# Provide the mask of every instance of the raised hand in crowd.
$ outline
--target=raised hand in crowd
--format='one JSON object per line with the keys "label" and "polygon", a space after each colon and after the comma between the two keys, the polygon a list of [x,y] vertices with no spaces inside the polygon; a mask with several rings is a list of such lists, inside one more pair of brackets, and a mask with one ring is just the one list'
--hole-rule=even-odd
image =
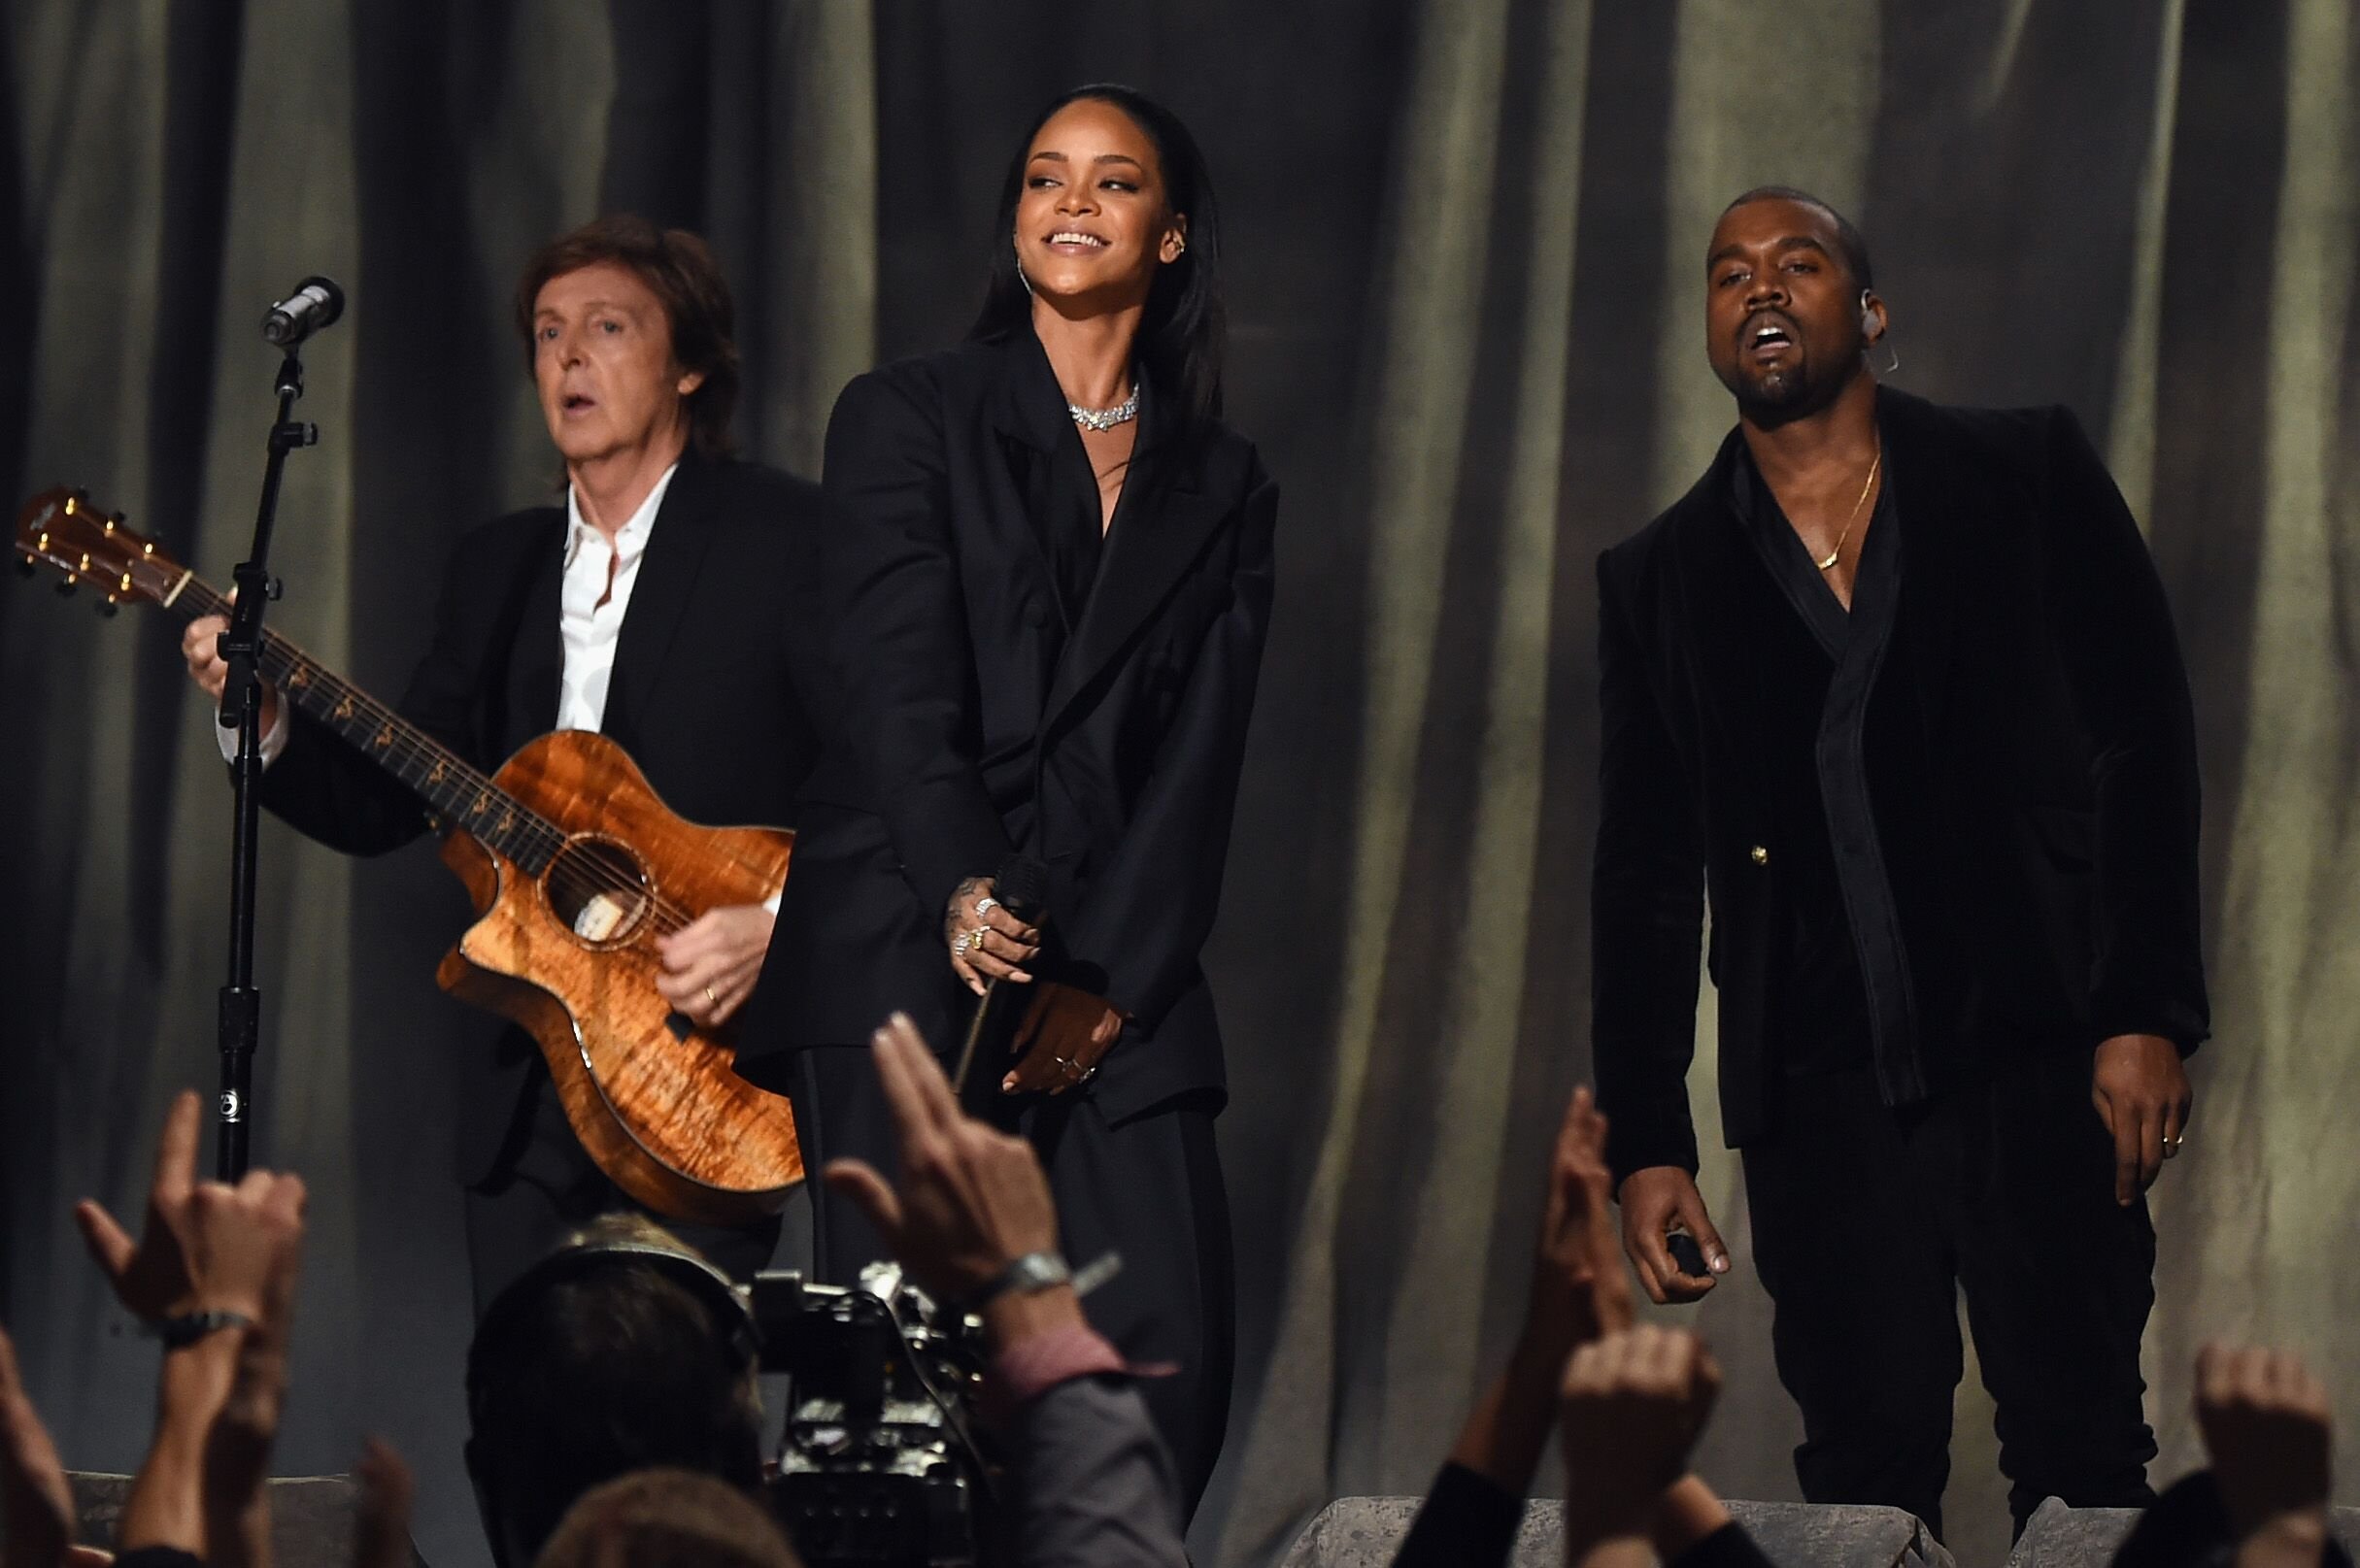
{"label": "raised hand in crowd", "polygon": [[[1580,1347],[1567,1364],[1562,1385],[1561,1437],[1567,1475],[1565,1513],[1568,1564],[1581,1568],[1650,1564],[1658,1551],[1657,1529],[1667,1497],[1688,1478],[1689,1457],[1720,1389],[1720,1371],[1701,1340],[1693,1333],[1652,1325],[1624,1328]],[[1665,1543],[1668,1561],[1729,1521],[1727,1513],[1706,1493],[1681,1510],[1688,1538]]]}
{"label": "raised hand in crowd", "polygon": [[85,1200],[75,1211],[87,1247],[124,1306],[164,1339],[157,1423],[147,1459],[130,1487],[119,1531],[122,1551],[156,1548],[200,1554],[215,1568],[268,1560],[267,1521],[262,1482],[285,1390],[287,1334],[299,1257],[304,1188],[300,1178],[253,1170],[237,1186],[194,1180],[200,1103],[194,1091],[184,1091],[169,1110],[161,1132],[143,1232],[137,1242],[96,1202]]}
{"label": "raised hand in crowd", "polygon": [[1505,1563],[1523,1512],[1523,1500],[1557,1418],[1560,1382],[1568,1356],[1578,1346],[1629,1325],[1633,1316],[1632,1290],[1619,1254],[1611,1199],[1612,1180],[1605,1159],[1607,1121],[1583,1086],[1569,1098],[1552,1152],[1527,1309],[1508,1365],[1472,1411],[1411,1528],[1396,1552],[1395,1568],[1421,1568],[1428,1564]]}
{"label": "raised hand in crowd", "polygon": [[[268,1564],[270,1550],[266,1485],[270,1459],[286,1401],[293,1304],[300,1259],[302,1186],[298,1178],[252,1172],[234,1192],[251,1200],[251,1208],[224,1207],[220,1223],[248,1229],[248,1242],[267,1250],[254,1322],[229,1335],[235,1344],[232,1379],[206,1443],[204,1478],[209,1564],[219,1568],[234,1563]],[[208,1184],[197,1189],[195,1202],[206,1203]],[[226,1292],[234,1283],[223,1277],[219,1283]]]}
{"label": "raised hand in crowd", "polygon": [[979,1313],[993,1356],[984,1392],[986,1414],[1004,1433],[1009,1482],[1000,1512],[1009,1542],[1001,1559],[1027,1568],[1185,1568],[1178,1474],[1118,1352],[1090,1327],[1057,1251],[1057,1216],[1045,1174],[1031,1145],[965,1115],[933,1054],[910,1019],[898,1014],[872,1037],[872,1051],[895,1128],[901,1179],[897,1189],[866,1163],[831,1160],[824,1178],[859,1205],[913,1280],[939,1299]]}
{"label": "raised hand in crowd", "polygon": [[112,1560],[106,1551],[72,1544],[77,1518],[68,1483],[58,1454],[22,1384],[12,1341],[0,1330],[0,1564],[8,1568],[90,1568]]}
{"label": "raised hand in crowd", "polygon": [[183,1090],[169,1110],[159,1140],[143,1232],[136,1244],[101,1204],[84,1199],[74,1212],[86,1245],[126,1310],[150,1324],[196,1313],[228,1313],[258,1324],[284,1251],[299,1238],[304,1190],[300,1177],[253,1171],[236,1187],[194,1179],[202,1105],[195,1090]]}
{"label": "raised hand in crowd", "polygon": [[872,1167],[858,1160],[832,1160],[823,1174],[826,1182],[857,1204],[914,1281],[940,1300],[956,1304],[975,1298],[1019,1257],[1054,1251],[1057,1244],[1056,1209],[1039,1159],[1028,1143],[964,1115],[931,1051],[907,1017],[897,1013],[872,1039],[872,1050],[896,1132],[901,1168],[898,1190]]}
{"label": "raised hand in crowd", "polygon": [[1555,1373],[1577,1345],[1629,1326],[1635,1318],[1631,1286],[1617,1248],[1610,1170],[1604,1158],[1608,1121],[1596,1108],[1593,1092],[1586,1086],[1577,1088],[1568,1102],[1552,1153],[1541,1231],[1536,1243],[1528,1309],[1520,1347]]}
{"label": "raised hand in crowd", "polygon": [[1556,1415],[1557,1385],[1568,1357],[1578,1346],[1632,1322],[1632,1291],[1618,1252],[1611,1200],[1611,1179],[1604,1156],[1607,1124],[1587,1086],[1575,1089],[1568,1105],[1551,1156],[1541,1228],[1535,1244],[1526,1315],[1505,1370],[1470,1417],[1451,1453],[1452,1460],[1521,1498],[1539,1461]]}
{"label": "raised hand in crowd", "polygon": [[413,1556],[410,1530],[415,1492],[414,1477],[407,1465],[388,1445],[372,1438],[353,1470],[358,1493],[355,1515],[354,1568],[409,1568]]}
{"label": "raised hand in crowd", "polygon": [[2263,1348],[2238,1348],[2215,1343],[2203,1347],[2196,1364],[2195,1415],[2211,1460],[2212,1476],[2237,1542],[2239,1568],[2268,1568],[2321,1562],[2327,1540],[2327,1514],[2332,1469],[2332,1415],[2325,1385],[2293,1352]]}
{"label": "raised hand in crowd", "polygon": [[2242,1568],[2303,1568],[2321,1563],[2349,1568],[2350,1559],[2326,1528],[2331,1473],[2331,1418],[2327,1395],[2320,1382],[2290,1352],[2209,1344],[2200,1351],[2195,1368],[2195,1415],[2212,1464],[2173,1484],[2138,1520],[2113,1556],[2114,1568],[2205,1568],[2233,1561]]}

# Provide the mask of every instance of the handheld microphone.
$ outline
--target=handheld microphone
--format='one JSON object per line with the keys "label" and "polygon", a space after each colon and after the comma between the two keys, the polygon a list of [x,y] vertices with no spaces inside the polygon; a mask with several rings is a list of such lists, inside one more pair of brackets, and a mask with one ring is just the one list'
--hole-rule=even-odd
{"label": "handheld microphone", "polygon": [[259,326],[262,337],[271,344],[290,350],[336,321],[344,309],[345,297],[338,284],[322,276],[313,276],[302,281],[287,298],[272,306]]}
{"label": "handheld microphone", "polygon": [[[1043,861],[1021,852],[1010,855],[995,874],[993,895],[1000,908],[1030,926],[1045,927],[1048,917],[1049,868]],[[995,977],[988,980],[967,1031],[953,1083],[954,1092],[961,1094],[979,1047],[987,1035],[1002,1025],[1008,1013],[1021,1004],[1021,994],[1015,1002],[1002,1002],[1002,983]],[[1028,995],[1028,987],[1011,982],[1010,991]]]}

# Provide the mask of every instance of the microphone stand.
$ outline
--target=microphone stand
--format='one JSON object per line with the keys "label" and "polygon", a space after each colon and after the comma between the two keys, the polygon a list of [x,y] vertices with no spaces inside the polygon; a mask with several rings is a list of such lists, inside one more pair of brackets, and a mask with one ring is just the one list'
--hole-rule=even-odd
{"label": "microphone stand", "polygon": [[218,650],[229,668],[218,722],[239,731],[233,769],[233,821],[228,980],[219,992],[218,1030],[221,1084],[218,1102],[217,1178],[236,1183],[249,1169],[252,1115],[252,1061],[258,1043],[260,994],[253,984],[254,912],[262,689],[259,670],[265,605],[279,596],[280,585],[268,573],[268,555],[285,461],[289,451],[317,444],[317,425],[292,419],[294,403],[303,393],[303,371],[297,348],[289,346],[276,376],[277,417],[268,435],[268,454],[250,557],[235,568],[236,597]]}

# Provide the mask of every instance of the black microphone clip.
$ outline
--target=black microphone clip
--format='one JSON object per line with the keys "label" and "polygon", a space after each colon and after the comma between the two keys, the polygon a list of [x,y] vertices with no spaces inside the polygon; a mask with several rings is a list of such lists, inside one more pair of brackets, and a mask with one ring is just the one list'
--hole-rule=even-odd
{"label": "black microphone clip", "polygon": [[316,275],[303,280],[287,298],[274,305],[261,321],[260,332],[265,341],[290,350],[316,333],[334,323],[341,316],[346,300],[342,289],[333,280]]}

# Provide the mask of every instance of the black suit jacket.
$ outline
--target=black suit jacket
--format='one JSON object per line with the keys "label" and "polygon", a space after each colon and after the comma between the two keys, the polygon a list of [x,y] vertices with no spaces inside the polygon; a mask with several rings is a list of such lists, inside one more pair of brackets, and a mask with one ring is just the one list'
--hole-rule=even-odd
{"label": "black suit jacket", "polygon": [[1070,977],[1100,991],[1134,1019],[1091,1088],[1112,1118],[1224,1082],[1218,1025],[1197,958],[1215,917],[1239,770],[1271,599],[1276,489],[1248,442],[1221,425],[1185,444],[1150,393],[1127,487],[1085,607],[1069,626],[1041,527],[1042,509],[1089,481],[1088,460],[1038,340],[1028,330],[884,367],[850,384],[829,421],[824,482],[830,517],[824,582],[836,622],[824,757],[804,789],[794,872],[741,1051],[861,1043],[893,1008],[908,1012],[941,1052],[954,1051],[973,1003],[951,970],[942,928],[947,902],[961,879],[992,875],[1017,847],[1043,857],[1052,871],[1051,926]]}
{"label": "black suit jacket", "polygon": [[[2127,506],[2070,412],[1949,410],[1886,388],[1877,395],[1886,474],[1899,509],[1905,584],[1895,627],[1915,690],[1875,693],[1922,742],[1932,843],[1888,844],[1886,858],[1906,938],[1921,1047],[1936,1092],[1984,1068],[1999,1044],[2083,1051],[2117,1033],[2155,1032],[2192,1050],[2209,1028],[2199,934],[2197,763],[2190,694],[2161,584]],[[1776,953],[1792,951],[1793,900],[1782,895],[1780,851],[1823,806],[1775,784],[1809,771],[1766,769],[1758,719],[1770,683],[1805,679],[1800,660],[1821,656],[1742,531],[1727,496],[1736,434],[1683,500],[1601,558],[1601,807],[1593,879],[1594,1065],[1618,1176],[1657,1163],[1696,1168],[1696,1146],[1684,1080],[1692,1052],[1703,894],[1709,890],[1724,1132],[1738,1148],[1772,1126],[1778,1071],[1768,1043],[1781,1026]]]}
{"label": "black suit jacket", "polygon": [[[812,602],[819,493],[810,484],[754,464],[712,460],[685,453],[662,500],[621,631],[601,730],[625,748],[664,803],[688,819],[713,825],[792,825],[793,795],[817,753],[805,684],[817,656]],[[432,642],[398,704],[400,714],[486,772],[556,723],[561,662],[560,593],[567,513],[561,504],[519,511],[469,532],[454,550],[437,605]],[[420,798],[316,721],[293,711],[287,748],[263,776],[262,804],[310,837],[348,853],[378,854],[411,841],[429,827]],[[472,1177],[490,1163],[535,1051],[514,1031],[472,1056],[477,1077],[462,1091],[461,1160]]]}

